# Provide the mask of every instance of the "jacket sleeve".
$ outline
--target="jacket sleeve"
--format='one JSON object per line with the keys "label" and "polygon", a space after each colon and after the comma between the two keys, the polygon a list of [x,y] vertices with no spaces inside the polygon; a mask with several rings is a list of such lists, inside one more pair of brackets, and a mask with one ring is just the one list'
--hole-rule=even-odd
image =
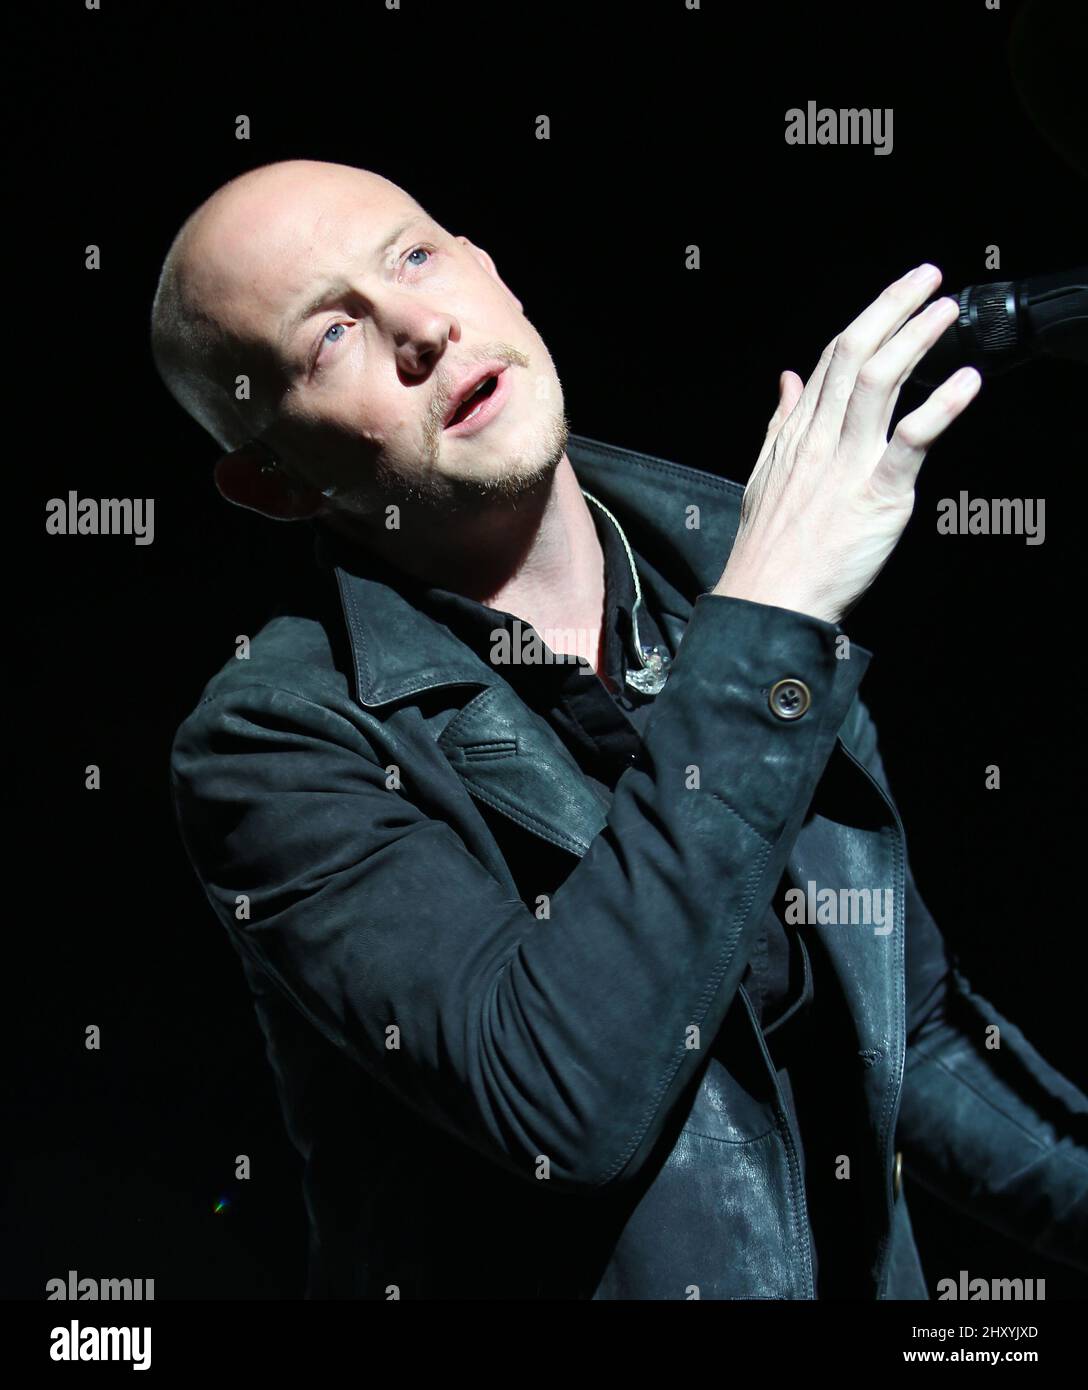
{"label": "jacket sleeve", "polygon": [[[1041,1255],[1088,1272],[1088,1098],[1043,1058],[1021,1031],[972,987],[920,895],[908,862],[906,876],[907,1053],[897,1134],[905,1175],[951,1206]],[[869,767],[890,793],[869,720]]]}
{"label": "jacket sleeve", "polygon": [[[317,695],[312,681],[297,689],[281,671],[272,685],[242,674],[198,705],[177,731],[171,755],[172,786],[181,836],[208,898],[227,931],[324,1037],[423,1116],[506,1168],[531,1180],[546,1157],[552,1190],[594,1191],[636,1173],[704,1054],[687,1044],[692,1024],[708,1047],[733,998],[794,840],[871,655],[855,644],[850,660],[838,660],[837,626],[788,610],[705,593],[698,599],[671,673],[645,729],[642,758],[620,777],[605,825],[552,898],[549,921],[539,920],[483,867],[412,777],[420,769],[401,765],[401,790],[389,788],[372,720],[356,704]],[[770,709],[768,690],[783,677],[800,678],[811,689],[811,707],[797,719],[783,720]],[[428,775],[449,791],[448,769],[436,751]]]}

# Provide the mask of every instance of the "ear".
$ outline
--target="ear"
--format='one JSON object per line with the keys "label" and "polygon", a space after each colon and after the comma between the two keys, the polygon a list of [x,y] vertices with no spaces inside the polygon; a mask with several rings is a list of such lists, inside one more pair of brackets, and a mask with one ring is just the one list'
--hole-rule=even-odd
{"label": "ear", "polygon": [[254,510],[273,519],[286,520],[306,519],[322,511],[326,500],[319,491],[297,482],[285,473],[281,464],[270,473],[261,472],[261,465],[275,458],[268,446],[256,440],[252,440],[220,456],[214,467],[214,482],[221,495],[233,504]]}

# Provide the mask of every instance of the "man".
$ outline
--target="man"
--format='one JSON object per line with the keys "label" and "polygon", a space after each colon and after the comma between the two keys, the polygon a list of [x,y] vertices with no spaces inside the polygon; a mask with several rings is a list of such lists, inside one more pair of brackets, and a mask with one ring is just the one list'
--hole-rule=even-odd
{"label": "man", "polygon": [[[809,382],[783,372],[778,407],[748,486],[570,434],[554,362],[486,251],[448,233],[396,185],[359,169],[295,160],[250,171],[219,190],[187,221],[167,256],[153,311],[154,356],[168,388],[225,449],[214,475],[228,501],[313,527],[324,596],[274,619],[213,678],[175,738],[171,768],[181,833],[211,903],[239,953],[268,1043],[290,1136],[303,1157],[311,1243],[308,1296],[391,1298],[926,1298],[901,1173],[1046,1255],[1086,1268],[1088,1101],[963,979],[917,893],[859,685],[872,654],[850,643],[839,621],[873,579],[904,530],[924,452],[979,389],[977,372],[957,374],[886,436],[900,385],[955,313],[947,298],[916,314],[941,277],[925,266],[888,288],[824,353]],[[852,904],[843,916],[800,909],[801,900]]]}

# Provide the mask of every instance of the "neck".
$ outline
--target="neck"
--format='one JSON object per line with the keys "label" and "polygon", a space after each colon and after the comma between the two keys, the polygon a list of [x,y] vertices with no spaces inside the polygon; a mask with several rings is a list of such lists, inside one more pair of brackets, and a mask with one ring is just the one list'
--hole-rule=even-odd
{"label": "neck", "polygon": [[558,652],[577,652],[589,658],[598,670],[604,605],[604,558],[593,517],[565,453],[554,473],[515,499],[504,498],[456,519],[424,511],[403,516],[401,531],[368,528],[365,536],[340,513],[323,518],[331,526],[416,580],[452,590],[487,606],[510,613],[532,627]]}

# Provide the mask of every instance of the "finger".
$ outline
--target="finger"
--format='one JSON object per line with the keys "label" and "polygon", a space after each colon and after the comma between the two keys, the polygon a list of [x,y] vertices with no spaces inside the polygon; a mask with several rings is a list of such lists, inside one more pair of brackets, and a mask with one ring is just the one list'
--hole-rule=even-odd
{"label": "finger", "polygon": [[863,365],[857,373],[847,406],[840,437],[844,454],[854,450],[863,458],[866,451],[885,444],[888,424],[901,388],[908,375],[959,313],[958,302],[949,296],[936,301],[911,319]]}
{"label": "finger", "polygon": [[821,427],[832,438],[838,438],[847,405],[859,370],[901,327],[930,295],[940,282],[941,274],[938,268],[927,263],[920,266],[889,286],[837,337],[823,376],[819,397],[813,411],[813,418],[820,417]]}
{"label": "finger", "polygon": [[889,498],[900,499],[914,484],[927,451],[948,426],[966,407],[977,393],[981,385],[981,376],[975,368],[965,367],[954,374],[932,393],[923,404],[900,420],[870,480],[870,485],[874,491]]}
{"label": "finger", "polygon": [[804,384],[798,374],[791,371],[783,371],[780,375],[778,385],[779,395],[776,409],[768,425],[767,432],[768,437],[776,434],[792,411],[803,391]]}
{"label": "finger", "polygon": [[802,379],[796,372],[786,371],[783,375],[783,393],[781,405],[781,422],[785,421],[795,407],[803,392],[804,384]]}
{"label": "finger", "polygon": [[798,417],[802,424],[811,418],[817,405],[827,369],[831,361],[838,338],[831,340],[825,347],[804,388],[799,403]]}
{"label": "finger", "polygon": [[767,432],[770,433],[775,429],[781,418],[781,409],[782,399],[785,381],[785,372],[781,372],[778,379],[777,386],[777,392],[776,407],[774,412],[768,423]]}
{"label": "finger", "polygon": [[749,486],[756,475],[765,465],[772,455],[775,439],[800,398],[803,390],[803,383],[798,374],[788,370],[781,373],[778,381],[779,395],[777,407],[769,422],[762,449],[748,481]]}

